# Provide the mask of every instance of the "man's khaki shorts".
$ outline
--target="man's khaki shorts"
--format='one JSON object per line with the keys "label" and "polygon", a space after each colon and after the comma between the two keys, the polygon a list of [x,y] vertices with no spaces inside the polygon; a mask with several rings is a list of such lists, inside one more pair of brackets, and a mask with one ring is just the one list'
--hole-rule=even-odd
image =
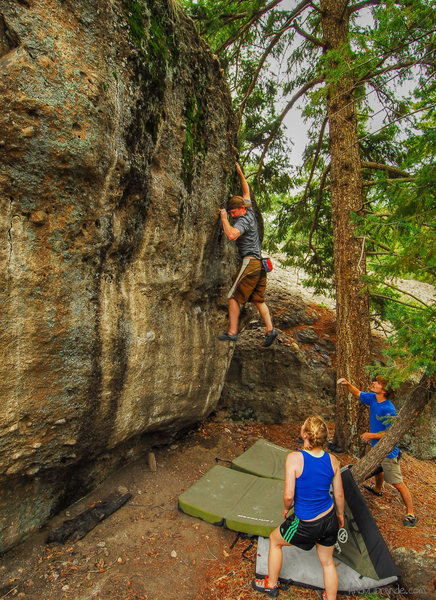
{"label": "man's khaki shorts", "polygon": [[252,257],[247,265],[241,274],[241,268],[234,277],[233,282],[237,281],[236,287],[232,291],[231,297],[235,299],[241,306],[247,302],[265,302],[265,293],[267,278],[266,272],[262,266],[261,260]]}
{"label": "man's khaki shorts", "polygon": [[392,484],[397,484],[403,481],[401,470],[398,457],[393,458],[385,458],[381,464],[383,469],[384,475],[384,479],[387,483]]}

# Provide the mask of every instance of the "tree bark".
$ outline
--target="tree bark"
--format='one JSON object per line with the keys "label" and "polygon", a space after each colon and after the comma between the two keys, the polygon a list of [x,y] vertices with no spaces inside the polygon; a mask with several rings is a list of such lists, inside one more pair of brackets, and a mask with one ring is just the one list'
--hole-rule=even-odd
{"label": "tree bark", "polygon": [[[370,318],[368,290],[361,277],[366,271],[365,241],[355,237],[352,215],[362,209],[362,190],[361,163],[359,151],[356,106],[352,71],[347,71],[337,80],[329,84],[327,102],[329,126],[331,165],[331,197],[334,243],[337,334],[337,377],[345,377],[360,389],[368,388],[369,378],[363,368],[370,363]],[[365,449],[359,435],[367,428],[367,415],[364,407],[354,400],[345,387],[341,386],[337,391],[335,443],[343,447],[350,453],[361,456]],[[348,40],[349,28],[348,0],[321,0],[322,27],[326,51],[332,50],[344,57],[351,53]],[[329,65],[333,70],[338,64],[333,57]]]}
{"label": "tree bark", "polygon": [[356,483],[361,483],[380,463],[389,453],[395,445],[399,443],[404,435],[410,428],[416,419],[430,401],[435,390],[435,380],[431,381],[425,374],[415,389],[411,393],[387,432],[365,457],[360,460],[352,467],[351,471]]}

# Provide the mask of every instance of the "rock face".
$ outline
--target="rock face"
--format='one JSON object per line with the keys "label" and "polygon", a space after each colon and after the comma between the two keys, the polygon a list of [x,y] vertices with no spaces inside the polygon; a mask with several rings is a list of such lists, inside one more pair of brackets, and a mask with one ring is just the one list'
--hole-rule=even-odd
{"label": "rock face", "polygon": [[199,39],[194,27],[168,0],[62,0],[3,0],[0,9],[0,278],[0,401],[0,551],[7,549],[47,518],[61,503],[74,498],[138,448],[151,445],[207,415],[217,405],[230,356],[228,345],[219,345],[215,338],[226,318],[224,295],[234,258],[234,249],[223,239],[217,213],[232,191],[234,128],[230,97],[217,61]]}
{"label": "rock face", "polygon": [[335,344],[334,315],[327,309],[306,304],[302,298],[277,287],[277,273],[269,279],[267,291],[267,302],[274,317],[275,327],[279,329],[279,337],[270,348],[262,349],[264,330],[255,312],[254,317],[238,339],[223,390],[220,405],[229,409],[233,419],[253,419],[270,424],[291,420],[302,421],[311,414],[318,414],[330,421],[334,421],[335,405],[336,373],[334,368]]}

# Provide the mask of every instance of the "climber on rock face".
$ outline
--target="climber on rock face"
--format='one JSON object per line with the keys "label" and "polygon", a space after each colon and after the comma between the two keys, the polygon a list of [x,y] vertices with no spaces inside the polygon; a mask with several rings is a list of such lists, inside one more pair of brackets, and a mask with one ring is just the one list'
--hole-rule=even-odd
{"label": "climber on rock face", "polygon": [[218,336],[219,340],[236,342],[238,335],[238,324],[241,307],[247,302],[252,302],[257,308],[266,326],[266,333],[263,344],[264,348],[270,346],[279,333],[274,328],[269,310],[265,302],[265,293],[267,276],[261,260],[261,247],[256,218],[252,209],[249,187],[244,176],[240,165],[236,162],[236,169],[240,179],[243,192],[243,196],[233,196],[229,202],[229,212],[234,221],[233,227],[229,222],[226,209],[219,209],[224,233],[231,242],[236,242],[242,263],[234,278],[233,283],[228,295],[229,301],[229,326],[227,331]]}

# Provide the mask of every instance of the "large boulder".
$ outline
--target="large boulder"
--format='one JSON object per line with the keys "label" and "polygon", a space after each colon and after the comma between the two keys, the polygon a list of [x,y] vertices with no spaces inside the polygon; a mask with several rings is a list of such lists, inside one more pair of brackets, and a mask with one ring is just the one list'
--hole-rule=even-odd
{"label": "large boulder", "polygon": [[0,341],[0,552],[12,546],[28,532],[41,525],[58,506],[77,497],[138,448],[155,444],[210,413],[219,399],[231,350],[215,340],[226,319],[224,291],[234,262],[234,250],[223,238],[217,210],[226,202],[232,188],[235,130],[230,96],[218,62],[198,36],[193,25],[170,0],[58,0],[3,0],[0,7]]}
{"label": "large boulder", "polygon": [[228,409],[233,419],[251,419],[270,424],[286,421],[303,421],[311,414],[319,414],[329,421],[334,421],[335,405],[336,373],[334,367],[336,334],[334,313],[330,309],[310,303],[306,294],[302,294],[301,287],[288,280],[289,271],[279,268],[277,262],[274,271],[268,275],[267,302],[274,319],[274,325],[279,331],[279,336],[271,347],[264,349],[262,345],[265,330],[257,313],[247,308],[253,316],[239,337],[227,375],[220,403],[220,407]]}

